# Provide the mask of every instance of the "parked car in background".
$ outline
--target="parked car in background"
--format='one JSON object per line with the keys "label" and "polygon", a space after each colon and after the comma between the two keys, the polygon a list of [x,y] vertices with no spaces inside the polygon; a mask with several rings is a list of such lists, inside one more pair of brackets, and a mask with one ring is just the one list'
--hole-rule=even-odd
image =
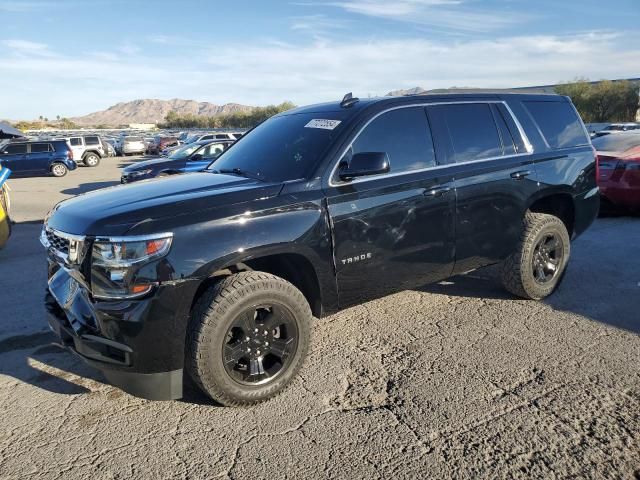
{"label": "parked car in background", "polygon": [[194,144],[184,145],[176,150],[169,156],[142,162],[138,162],[123,169],[121,177],[121,183],[131,183],[137,181],[156,177],[203,170],[209,165],[224,151],[234,142],[229,140],[219,141],[212,141],[208,141],[198,142]]}
{"label": "parked car in background", "polygon": [[153,143],[148,146],[147,151],[148,154],[157,155],[161,153],[161,151],[167,148],[179,146],[180,142],[176,137],[156,136]]}
{"label": "parked car in background", "polygon": [[629,122],[625,123],[613,123],[598,131],[592,137],[598,137],[606,135],[613,133],[617,133],[634,130],[640,130],[640,124],[633,122]]}
{"label": "parked car in background", "polygon": [[44,141],[14,142],[6,144],[0,148],[0,165],[9,168],[14,176],[27,176],[52,175],[56,177],[64,177],[68,171],[77,169],[72,149],[65,140],[48,140]]}
{"label": "parked car in background", "polygon": [[124,136],[121,141],[121,153],[125,156],[133,154],[144,154],[146,150],[146,146],[142,137],[134,136]]}
{"label": "parked car in background", "polygon": [[107,157],[115,157],[116,153],[115,149],[111,143],[104,139],[102,139],[102,145]]}
{"label": "parked car in background", "polygon": [[95,167],[99,165],[101,159],[107,156],[107,152],[104,150],[101,138],[97,135],[78,135],[76,136],[64,137],[60,138],[68,142],[73,153],[74,160],[79,164],[81,163],[89,167]]}
{"label": "parked car in background", "polygon": [[12,226],[12,222],[10,217],[11,211],[10,205],[9,188],[7,182],[11,172],[7,167],[3,168],[0,163],[0,249],[4,247],[11,234]]}
{"label": "parked car in background", "polygon": [[592,140],[593,145],[597,152],[598,171],[597,178],[598,183],[605,207],[611,206],[634,210],[640,210],[640,131],[632,130],[622,133],[602,136]]}

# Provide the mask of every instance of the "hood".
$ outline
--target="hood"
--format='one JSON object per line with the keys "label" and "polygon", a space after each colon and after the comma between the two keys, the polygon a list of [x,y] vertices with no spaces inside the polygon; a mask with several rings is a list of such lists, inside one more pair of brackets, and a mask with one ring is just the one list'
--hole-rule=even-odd
{"label": "hood", "polygon": [[213,209],[270,197],[278,195],[282,187],[281,183],[267,183],[236,176],[202,172],[167,177],[126,185],[120,185],[90,192],[59,203],[46,221],[50,227],[70,234],[111,236],[124,235],[134,225],[140,222],[185,214],[191,214],[208,209]]}
{"label": "hood", "polygon": [[155,169],[157,168],[185,162],[186,158],[180,159],[169,159],[166,157],[157,157],[152,159],[135,163],[124,168],[123,171],[125,173],[147,169]]}

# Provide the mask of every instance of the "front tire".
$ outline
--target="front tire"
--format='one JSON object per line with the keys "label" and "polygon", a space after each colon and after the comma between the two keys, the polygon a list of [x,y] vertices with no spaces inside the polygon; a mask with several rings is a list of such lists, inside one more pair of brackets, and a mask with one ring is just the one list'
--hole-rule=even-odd
{"label": "front tire", "polygon": [[516,250],[503,262],[501,275],[503,286],[512,294],[527,299],[540,300],[551,294],[559,284],[564,274],[570,255],[570,238],[564,223],[557,217],[549,214],[526,212],[521,239]]}
{"label": "front tire", "polygon": [[224,278],[208,290],[199,298],[194,307],[188,331],[186,350],[186,368],[194,382],[215,401],[228,406],[238,406],[254,404],[271,398],[285,389],[300,369],[308,352],[312,314],[308,303],[302,293],[290,283],[279,277],[261,272],[243,272]]}
{"label": "front tire", "polygon": [[55,177],[63,177],[67,174],[68,170],[68,168],[62,163],[54,163],[51,168],[51,174]]}

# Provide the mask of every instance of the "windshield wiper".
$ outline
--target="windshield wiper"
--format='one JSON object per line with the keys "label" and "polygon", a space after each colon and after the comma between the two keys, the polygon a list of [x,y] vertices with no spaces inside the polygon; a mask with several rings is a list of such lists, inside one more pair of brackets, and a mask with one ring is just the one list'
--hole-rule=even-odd
{"label": "windshield wiper", "polygon": [[227,174],[231,174],[239,176],[258,180],[263,181],[257,174],[239,168],[223,169],[217,169],[211,170],[212,173]]}

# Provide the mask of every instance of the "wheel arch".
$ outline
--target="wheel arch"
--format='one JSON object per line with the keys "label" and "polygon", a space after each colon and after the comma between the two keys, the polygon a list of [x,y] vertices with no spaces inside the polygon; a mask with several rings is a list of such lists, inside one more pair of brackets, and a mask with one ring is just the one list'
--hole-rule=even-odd
{"label": "wheel arch", "polygon": [[575,230],[575,205],[573,197],[569,192],[552,192],[537,198],[530,203],[528,210],[534,213],[543,213],[552,215],[558,217],[564,224],[570,237],[573,237]]}
{"label": "wheel arch", "polygon": [[281,252],[267,254],[235,261],[231,264],[215,269],[200,284],[192,301],[191,309],[203,293],[214,284],[226,277],[242,271],[259,271],[275,275],[288,281],[301,291],[308,303],[314,316],[319,317],[323,315],[323,294],[318,273],[311,260],[301,253]]}

